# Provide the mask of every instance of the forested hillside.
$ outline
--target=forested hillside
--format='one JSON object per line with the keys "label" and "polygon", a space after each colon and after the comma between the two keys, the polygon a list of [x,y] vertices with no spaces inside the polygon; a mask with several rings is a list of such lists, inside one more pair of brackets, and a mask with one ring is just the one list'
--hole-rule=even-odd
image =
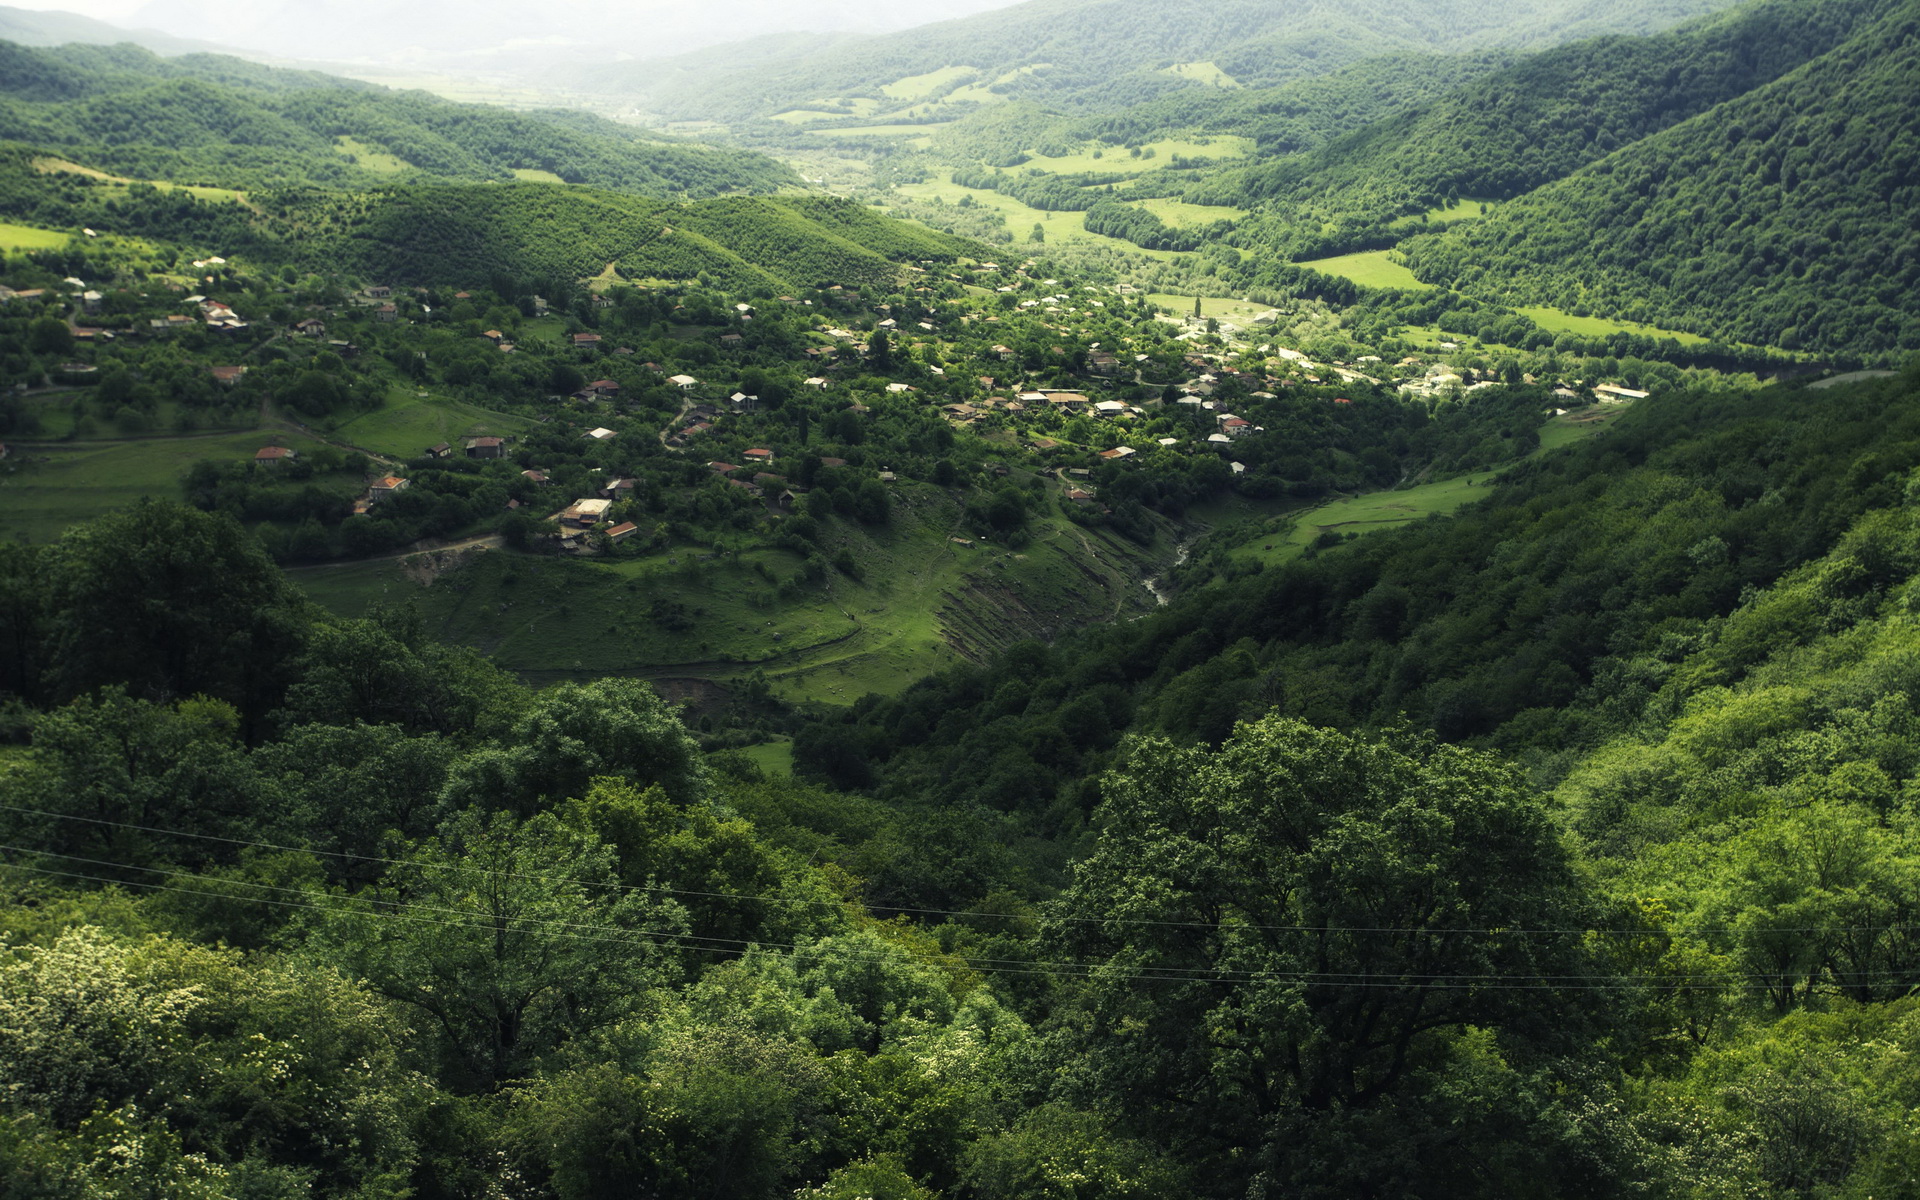
{"label": "forested hillside", "polygon": [[300,184],[342,187],[421,179],[496,181],[533,171],[564,181],[660,196],[707,196],[736,191],[769,191],[800,182],[790,170],[758,154],[715,150],[578,113],[516,113],[492,107],[451,103],[419,92],[400,92],[314,72],[282,70],[222,56],[194,55],[164,59],[132,46],[69,46],[38,50],[0,41],[0,137],[82,160],[89,167],[132,177],[240,188],[266,188]]}
{"label": "forested hillside", "polygon": [[[641,1184],[658,1196],[1241,1196],[1259,1187],[1297,1194],[1897,1196],[1911,1168],[1916,1015],[1913,603],[1919,563],[1920,374],[1869,385],[1648,402],[1604,441],[1540,460],[1463,516],[1361,541],[1194,596],[1147,620],[940,679],[803,738],[801,766],[836,776],[857,759],[879,774],[867,795],[769,779],[733,755],[709,760],[646,685],[616,679],[531,693],[471,653],[433,645],[399,609],[362,622],[317,617],[230,520],[156,503],[74,530],[56,547],[0,551],[0,670],[16,737],[0,769],[7,940],[0,954],[0,1167],[16,1192],[120,1196],[163,1171],[172,1195],[484,1195],[499,1187],[570,1200]],[[1420,728],[1516,750],[1528,771]]]}
{"label": "forested hillside", "polygon": [[1491,220],[1406,247],[1409,261],[1427,277],[1470,289],[1498,286],[1521,296],[1579,297],[1581,303],[1687,326],[1725,330],[1744,340],[1787,346],[1913,347],[1920,344],[1920,318],[1911,301],[1920,278],[1920,234],[1910,217],[1920,204],[1920,117],[1910,99],[1920,87],[1920,5],[1898,5],[1838,48],[1767,86],[1634,145],[1500,210]]}
{"label": "forested hillside", "polygon": [[[1505,200],[1550,183],[1633,143],[1767,84],[1835,48],[1898,5],[1894,0],[1762,0],[1659,36],[1597,38],[1546,51],[1457,89],[1408,115],[1378,124],[1304,154],[1225,173],[1202,186],[1205,191],[1243,203],[1249,199],[1279,200],[1281,213],[1305,206],[1314,213],[1343,219],[1364,215],[1383,223],[1464,197]],[[1277,212],[1271,233],[1284,239],[1284,218]]]}
{"label": "forested hillside", "polygon": [[[1461,52],[1546,45],[1600,33],[1658,28],[1724,6],[1716,0],[1668,0],[1601,7],[1564,0],[1520,0],[1496,8],[1452,1],[1411,6],[1360,0],[1313,6],[1276,6],[1251,0],[1143,4],[1130,0],[1031,0],[1015,7],[896,34],[828,47],[793,65],[757,63],[750,71],[729,72],[720,53],[708,70],[649,100],[669,111],[734,120],[803,106],[824,97],[879,96],[878,86],[962,66],[993,91],[1086,112],[1106,111],[1194,85],[1162,69],[1187,62],[1215,65],[1236,85],[1269,86],[1393,54],[1424,51]],[[592,78],[609,87],[648,92],[645,69],[601,68]]]}

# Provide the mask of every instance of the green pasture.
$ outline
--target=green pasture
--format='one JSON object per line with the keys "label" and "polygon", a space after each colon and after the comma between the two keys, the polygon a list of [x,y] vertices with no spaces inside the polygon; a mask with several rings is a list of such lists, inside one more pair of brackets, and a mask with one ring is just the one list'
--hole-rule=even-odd
{"label": "green pasture", "polygon": [[1241,84],[1212,61],[1192,63],[1178,63],[1162,69],[1162,73],[1214,86],[1229,88],[1239,88]]}
{"label": "green pasture", "polygon": [[635,558],[565,559],[479,551],[436,578],[421,558],[301,568],[289,573],[317,602],[352,616],[377,603],[411,602],[437,637],[479,648],[507,668],[541,679],[591,673],[725,681],[759,669],[785,699],[847,705],[868,692],[895,693],[926,674],[1032,636],[1053,636],[1076,624],[1143,610],[1152,600],[1134,579],[1149,572],[1148,553],[1107,535],[1044,516],[1035,520],[1031,543],[1018,552],[985,540],[957,546],[959,507],[946,492],[910,485],[894,489],[891,523],[874,529],[835,520],[826,524],[822,551],[853,566],[851,575],[836,569],[820,584],[801,582],[802,560],[788,551],[763,547],[724,552],[684,546]]}
{"label": "green pasture", "polygon": [[1129,202],[1154,214],[1166,225],[1177,228],[1208,225],[1221,220],[1237,220],[1246,216],[1248,211],[1237,207],[1193,204],[1169,198],[1153,198]]}
{"label": "green pasture", "polygon": [[343,135],[335,138],[335,151],[362,169],[384,174],[400,173],[413,168],[413,164],[387,151],[354,138]]}
{"label": "green pasture", "polygon": [[307,452],[322,445],[313,438],[281,432],[257,430],[203,435],[100,442],[54,443],[15,443],[12,456],[0,464],[0,536],[21,537],[34,542],[51,542],[69,526],[127,505],[145,496],[178,500],[182,478],[193,464],[205,459],[250,462],[255,452],[270,441]]}
{"label": "green pasture", "polygon": [[41,174],[76,174],[119,185],[129,185],[135,182],[145,182],[161,191],[183,190],[201,199],[226,201],[248,206],[246,195],[238,190],[197,185],[182,185],[162,180],[138,181],[118,176],[68,160],[50,157],[38,157],[31,160],[30,165]]}
{"label": "green pasture", "polygon": [[1463,199],[1449,206],[1429,210],[1424,213],[1401,218],[1392,225],[1395,230],[1410,232],[1416,230],[1425,222],[1453,222],[1476,218],[1485,214],[1488,202],[1472,199]]}
{"label": "green pasture", "polygon": [[1486,495],[1486,484],[1497,476],[1490,472],[1455,478],[1401,490],[1376,492],[1335,500],[1290,516],[1272,518],[1258,535],[1228,552],[1232,558],[1258,561],[1272,567],[1296,558],[1323,533],[1362,534],[1397,527],[1429,516],[1451,513],[1470,501]]}
{"label": "green pasture", "polygon": [[1168,260],[1180,257],[1180,252],[1145,250],[1126,241],[1088,232],[1084,226],[1084,213],[1039,210],[995,191],[969,188],[953,183],[949,175],[943,172],[924,182],[899,185],[897,191],[912,198],[954,204],[969,196],[975,205],[996,210],[1003,214],[1016,240],[1010,250],[1019,250],[1027,245],[1026,239],[1035,224],[1040,226],[1047,243],[1080,242],[1109,245],[1122,248],[1129,253]]}
{"label": "green pasture", "polygon": [[1390,259],[1390,251],[1381,250],[1350,254],[1303,262],[1299,266],[1347,279],[1366,287],[1425,290],[1433,286],[1417,279],[1409,269]]}
{"label": "green pasture", "polygon": [[[1142,145],[1143,155],[1134,158],[1126,148],[1089,143],[1078,153],[1062,157],[1035,156],[1022,166],[1056,174],[1111,173],[1142,173],[1168,166],[1173,156],[1220,161],[1244,157],[1251,153],[1255,143],[1249,138],[1223,135],[1200,140],[1188,139],[1165,139]],[[1143,152],[1149,149],[1153,151],[1151,158]]]}
{"label": "green pasture", "polygon": [[881,87],[879,91],[893,100],[911,102],[945,96],[963,82],[973,79],[977,74],[976,69],[962,66],[948,66],[934,71],[902,78]]}
{"label": "green pasture", "polygon": [[1590,316],[1580,317],[1552,307],[1519,307],[1516,311],[1532,320],[1543,329],[1589,337],[1604,337],[1621,332],[1636,334],[1658,339],[1671,338],[1688,345],[1703,344],[1707,339],[1698,335],[1667,330],[1643,323],[1625,320]]}
{"label": "green pasture", "polygon": [[943,123],[904,123],[827,129],[811,129],[807,132],[827,137],[849,136],[856,137],[900,137],[919,138],[945,127]]}
{"label": "green pasture", "polygon": [[1625,404],[1606,404],[1570,411],[1567,415],[1551,418],[1539,431],[1541,453],[1569,445],[1604,431],[1619,419],[1632,406]]}
{"label": "green pasture", "polygon": [[531,427],[533,421],[445,398],[423,397],[401,385],[389,390],[388,401],[382,408],[355,417],[332,431],[337,440],[381,454],[402,458],[417,457],[428,447],[441,442],[453,443],[464,437],[485,435],[510,436]]}
{"label": "green pasture", "polygon": [[[33,421],[31,438],[41,441],[118,441],[137,436],[167,436],[167,431],[176,431],[183,411],[182,406],[170,400],[158,402],[143,431],[122,429],[114,422],[103,418],[96,412],[88,414],[89,430],[78,430],[82,412],[81,403],[93,394],[89,391],[75,390],[28,396],[21,403]],[[224,427],[235,431],[258,428],[258,413],[248,410],[240,422]],[[196,419],[204,422],[205,413],[195,413]],[[194,431],[212,433],[214,428]]]}
{"label": "green pasture", "polygon": [[[1243,324],[1259,313],[1270,311],[1270,306],[1254,303],[1246,300],[1227,297],[1202,296],[1201,301],[1201,316]],[[1146,297],[1149,303],[1167,310],[1175,317],[1189,317],[1193,314],[1194,296],[1168,293],[1149,293]]]}
{"label": "green pasture", "polygon": [[[1452,513],[1467,503],[1484,497],[1501,472],[1490,470],[1402,489],[1374,492],[1334,500],[1312,508],[1270,516],[1256,535],[1229,550],[1230,557],[1277,565],[1295,558],[1324,533],[1363,534],[1397,527],[1431,516]],[[1613,406],[1575,411],[1566,416],[1549,418],[1540,429],[1540,446],[1530,458],[1602,433],[1631,406]]]}
{"label": "green pasture", "polygon": [[565,318],[557,315],[550,315],[523,322],[516,340],[523,343],[538,341],[558,343],[566,333],[567,328]]}
{"label": "green pasture", "polygon": [[65,246],[73,235],[68,233],[40,229],[22,225],[0,222],[0,251],[31,251],[60,248]]}
{"label": "green pasture", "polygon": [[1008,72],[989,83],[977,83],[956,89],[944,97],[945,102],[952,103],[969,102],[987,104],[1003,102],[1007,99],[1005,95],[992,89],[997,86],[1004,86],[1025,75],[1029,75],[1037,69],[1050,65],[1042,63],[1024,66]]}
{"label": "green pasture", "polygon": [[782,738],[774,741],[746,747],[739,751],[751,761],[768,777],[780,777],[791,776],[793,768],[793,744],[791,739]]}
{"label": "green pasture", "polygon": [[528,168],[513,168],[511,172],[515,178],[522,181],[558,184],[564,184],[566,181],[556,174],[547,170]]}

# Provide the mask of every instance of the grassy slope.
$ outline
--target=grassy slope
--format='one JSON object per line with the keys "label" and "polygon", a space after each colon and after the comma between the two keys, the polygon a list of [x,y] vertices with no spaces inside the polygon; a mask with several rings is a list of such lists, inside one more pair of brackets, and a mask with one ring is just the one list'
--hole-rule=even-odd
{"label": "grassy slope", "polygon": [[[903,485],[895,490],[894,521],[878,531],[830,522],[824,549],[851,556],[859,578],[833,573],[826,584],[781,601],[769,581],[793,577],[801,564],[790,552],[765,548],[719,559],[686,547],[642,558],[601,560],[533,558],[504,552],[473,553],[438,564],[425,557],[298,569],[292,576],[312,597],[336,611],[356,615],[375,603],[413,603],[437,635],[483,649],[503,665],[538,679],[608,673],[724,681],[759,668],[785,697],[846,704],[869,691],[891,693],[963,656],[986,655],[1024,637],[1052,637],[1071,626],[1145,611],[1153,601],[1136,580],[1159,569],[1172,550],[1165,544],[1146,550],[1053,516],[1036,520],[1031,544],[1018,553],[976,538],[972,547],[955,544],[961,507],[954,497],[930,486]],[[691,625],[677,630],[655,619],[656,605],[679,604]]]}
{"label": "grassy slope", "polygon": [[[1358,535],[1399,527],[1434,515],[1445,515],[1489,494],[1487,488],[1500,472],[1479,472],[1411,487],[1344,497],[1301,511],[1269,518],[1268,526],[1228,552],[1232,557],[1275,566],[1298,557],[1316,539],[1326,533]],[[1540,429],[1540,454],[1601,434],[1629,408],[1623,405],[1592,409],[1548,420]]]}
{"label": "grassy slope", "polygon": [[280,431],[255,430],[204,435],[128,440],[104,440],[61,444],[39,443],[15,445],[15,453],[0,465],[0,536],[24,537],[37,543],[54,541],[69,526],[127,505],[145,496],[178,499],[182,475],[196,462],[204,460],[250,461],[257,450],[269,441],[307,451],[321,444],[313,439]]}

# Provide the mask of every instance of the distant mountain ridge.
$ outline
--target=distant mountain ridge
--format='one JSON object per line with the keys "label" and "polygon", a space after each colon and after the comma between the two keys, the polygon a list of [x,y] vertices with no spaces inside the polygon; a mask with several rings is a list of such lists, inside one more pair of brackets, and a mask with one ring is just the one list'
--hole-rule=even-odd
{"label": "distant mountain ridge", "polygon": [[32,47],[48,47],[75,43],[105,45],[129,43],[162,55],[180,55],[196,53],[236,53],[233,49],[215,43],[177,36],[150,28],[127,28],[75,13],[53,10],[36,10],[0,5],[0,39]]}
{"label": "distant mountain ridge", "polygon": [[[582,76],[596,86],[642,92],[666,112],[735,120],[800,105],[821,96],[872,94],[877,85],[957,66],[972,68],[1011,96],[1039,96],[1084,111],[1114,95],[1116,81],[1125,79],[1141,99],[1195,85],[1161,70],[1179,63],[1212,63],[1237,83],[1258,87],[1316,75],[1386,54],[1546,46],[1603,33],[1655,30],[1727,6],[1727,0],[1640,0],[1630,3],[1602,3],[1597,0],[1506,0],[1499,4],[1454,0],[1409,5],[1381,0],[1334,0],[1308,5],[1278,5],[1266,0],[1030,0],[1010,8],[829,47],[782,69],[770,63],[730,70],[724,47],[710,54],[706,71],[650,81],[647,66],[589,68]],[[1028,74],[1013,80],[1004,77],[1025,67]]]}
{"label": "distant mountain ridge", "polygon": [[575,111],[521,113],[489,106],[454,103],[419,92],[402,92],[325,74],[264,66],[233,57],[206,55],[164,58],[130,45],[33,49],[0,41],[0,139],[58,151],[94,167],[135,178],[247,188],[308,184],[361,188],[419,178],[484,182],[534,177],[660,196],[706,196],[798,186],[801,179],[788,168],[756,152],[713,149]]}

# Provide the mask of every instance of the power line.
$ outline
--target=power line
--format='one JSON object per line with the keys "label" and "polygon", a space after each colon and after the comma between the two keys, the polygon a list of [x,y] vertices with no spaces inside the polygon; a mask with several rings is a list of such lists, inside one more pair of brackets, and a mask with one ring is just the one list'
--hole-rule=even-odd
{"label": "power line", "polygon": [[[1220,984],[1297,983],[1320,988],[1595,991],[1655,989],[1723,991],[1729,985],[1773,980],[1778,977],[1767,973],[1696,973],[1652,976],[1440,974],[1341,972],[1230,971],[1215,967],[1201,969],[1140,967],[1118,973],[1094,964],[946,956],[980,973],[1131,982]],[[216,893],[222,901],[325,912],[342,912],[339,901],[372,903],[381,907],[357,910],[363,915],[455,928],[494,932],[502,919],[530,931],[575,940],[631,944],[642,938],[647,944],[738,957],[754,947],[874,964],[892,961],[885,956],[852,952],[824,954],[815,946],[633,930],[616,930],[574,922],[518,917],[495,917],[479,911],[359,897],[334,897],[335,904]],[[12,862],[13,869],[49,876],[207,897],[208,889],[138,881]],[[1828,972],[1836,981],[1861,982],[1909,978],[1910,972]],[[185,873],[172,875],[311,897],[313,893],[284,887]],[[84,863],[163,875],[165,870],[68,855],[52,855]],[[421,912],[480,918],[463,922]],[[0,850],[21,854],[18,847],[0,846]]]}
{"label": "power line", "polygon": [[[1420,926],[1342,926],[1160,920],[1148,918],[1086,917],[1038,913],[1022,914],[940,909],[862,902],[868,910],[899,914],[1113,926],[1132,926],[1219,931],[1225,929],[1306,934],[1465,935],[1494,937],[1571,936],[1658,937],[1740,934],[1748,931],[1733,927],[1635,928],[1612,929],[1592,927],[1516,928]],[[1,811],[235,846],[418,869],[470,872],[537,882],[571,882],[580,886],[625,892],[748,902],[793,907],[829,903],[816,900],[602,882],[533,873],[506,871],[456,864],[434,863],[280,844],[41,810],[0,803]],[[1770,933],[1823,934],[1871,933],[1914,928],[1909,922],[1888,925],[1768,927]]]}

